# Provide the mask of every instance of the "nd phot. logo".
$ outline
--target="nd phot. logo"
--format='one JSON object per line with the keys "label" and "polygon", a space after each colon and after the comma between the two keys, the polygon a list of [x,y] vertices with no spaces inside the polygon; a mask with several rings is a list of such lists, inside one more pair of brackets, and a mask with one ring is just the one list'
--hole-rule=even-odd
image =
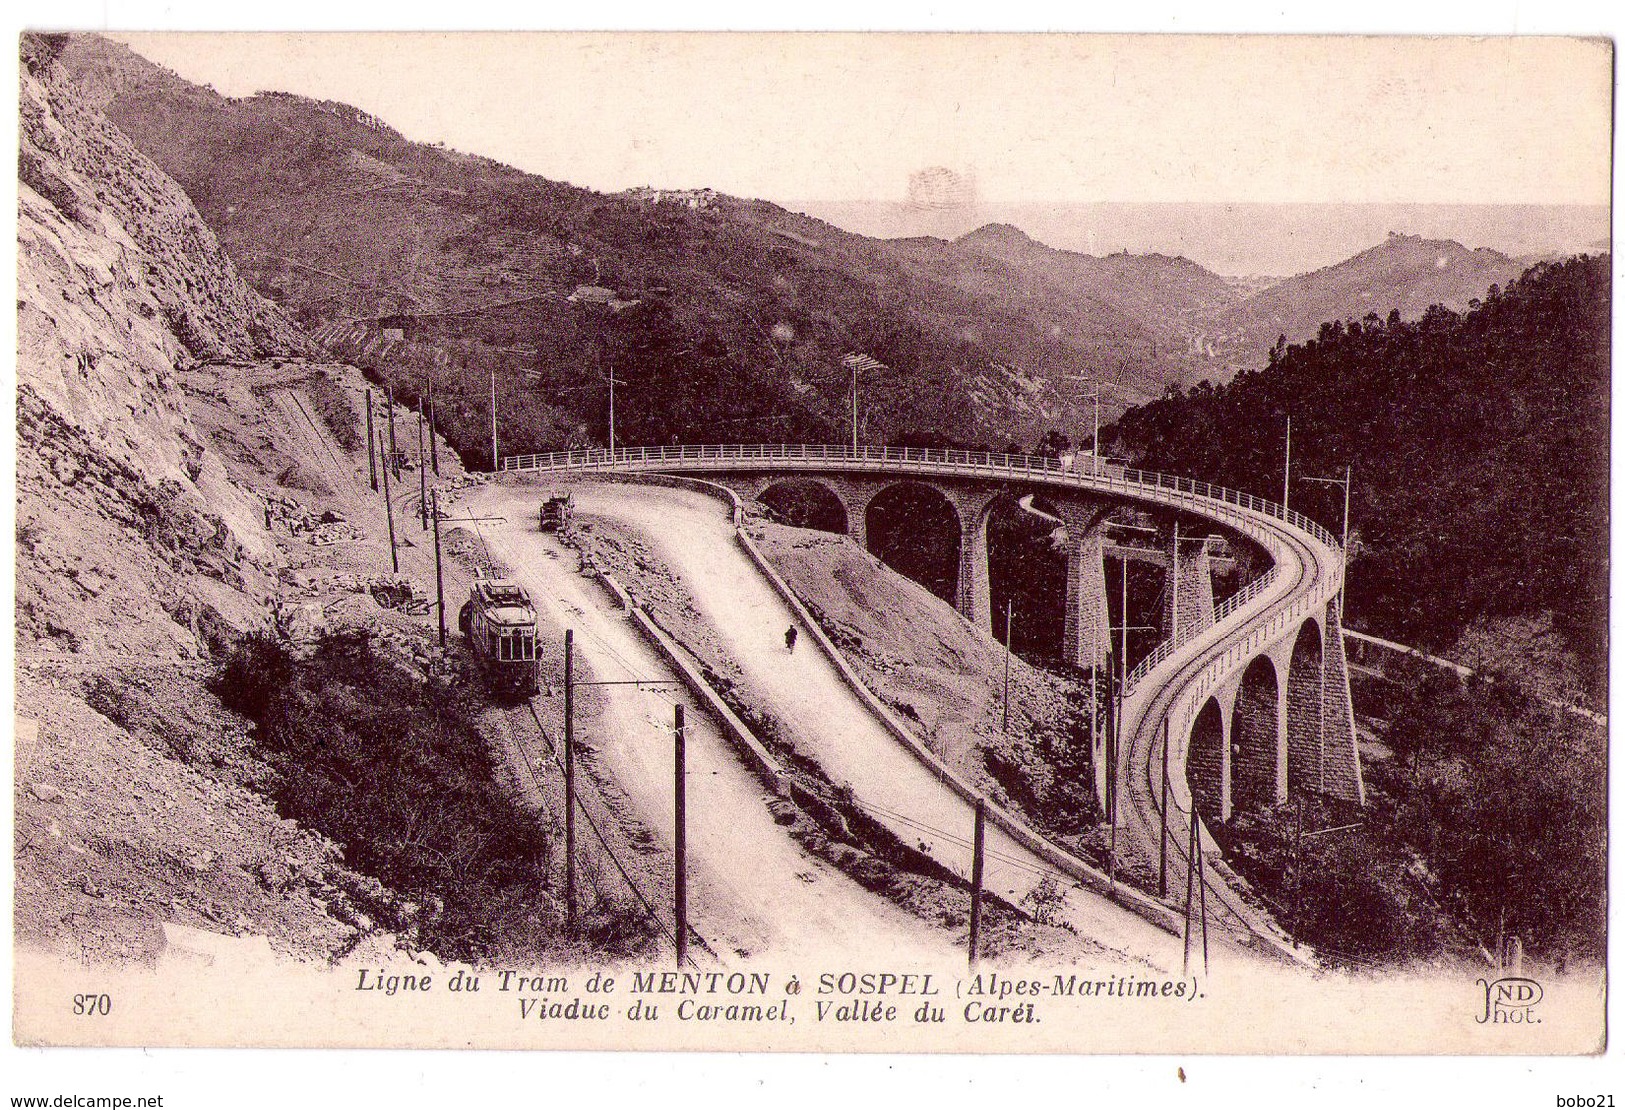
{"label": "nd phot. logo", "polygon": [[1484,991],[1483,1012],[1474,1019],[1480,1024],[1535,1024],[1541,1022],[1534,1012],[1543,995],[1543,990],[1537,981],[1523,977],[1506,977],[1491,981],[1478,978],[1477,983]]}

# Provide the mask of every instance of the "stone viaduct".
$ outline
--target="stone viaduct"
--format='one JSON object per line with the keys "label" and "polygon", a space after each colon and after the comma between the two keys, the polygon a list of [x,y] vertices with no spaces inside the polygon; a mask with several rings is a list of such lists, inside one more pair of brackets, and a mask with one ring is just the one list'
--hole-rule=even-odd
{"label": "stone viaduct", "polygon": [[[1102,466],[1094,473],[1059,472],[1055,460],[922,450],[872,449],[739,447],[628,450],[597,464],[569,462],[588,455],[533,456],[504,459],[504,470],[595,469],[692,474],[729,486],[749,500],[789,483],[812,483],[841,506],[848,536],[868,550],[869,509],[880,495],[899,486],[925,487],[951,505],[959,526],[957,609],[976,629],[991,635],[987,526],[994,509],[1033,493],[1043,496],[1066,531],[1066,660],[1082,669],[1106,667],[1114,655],[1104,570],[1107,556],[1153,563],[1176,579],[1164,593],[1164,629],[1172,632],[1157,654],[1167,656],[1223,630],[1214,628],[1248,605],[1214,604],[1215,532],[1253,542],[1245,517],[1208,495],[1184,494],[1182,480],[1151,476],[1174,485],[1174,495],[1135,472]],[[1169,742],[1192,806],[1208,821],[1227,821],[1233,814],[1316,793],[1364,803],[1340,618],[1341,594],[1322,583],[1311,607],[1286,624],[1277,610],[1270,635],[1238,655],[1183,714],[1167,714],[1181,726]],[[1137,518],[1156,520],[1154,543],[1142,546],[1114,538],[1112,517],[1132,508]],[[1177,556],[1172,524],[1182,520]],[[1341,578],[1341,563],[1319,571]],[[1150,675],[1144,662],[1129,682]]]}
{"label": "stone viaduct", "polygon": [[[1257,809],[1304,794],[1323,794],[1364,801],[1336,600],[1264,649],[1204,701],[1186,745],[1186,778],[1199,811],[1208,819],[1226,821],[1239,809]],[[1145,511],[1130,498],[1043,491],[1066,531],[1067,589],[1064,649],[1067,661],[1080,668],[1106,667],[1117,651],[1107,610],[1106,557],[1148,562],[1179,578],[1164,591],[1164,625],[1182,640],[1200,633],[1214,622],[1213,545],[1208,535],[1185,536],[1175,559],[1172,527],[1158,527],[1155,547],[1113,542],[1111,515],[1128,506]],[[754,470],[712,472],[712,478],[757,501],[776,487],[792,483],[819,486],[841,504],[847,535],[867,551],[869,508],[880,494],[904,485],[925,486],[951,504],[960,529],[956,608],[980,632],[992,634],[987,527],[993,510],[1034,491],[1020,483],[912,475],[860,476],[838,472],[812,473],[799,469],[778,472]]]}

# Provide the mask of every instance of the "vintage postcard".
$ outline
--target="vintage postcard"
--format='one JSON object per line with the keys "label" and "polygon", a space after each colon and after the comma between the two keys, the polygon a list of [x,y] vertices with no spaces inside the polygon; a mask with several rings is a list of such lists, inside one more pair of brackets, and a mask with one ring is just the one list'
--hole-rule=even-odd
{"label": "vintage postcard", "polygon": [[588,1049],[794,1052],[1585,1055],[1606,1047],[1612,44],[1605,39],[863,34],[36,34],[19,38],[12,1033],[18,1045]]}

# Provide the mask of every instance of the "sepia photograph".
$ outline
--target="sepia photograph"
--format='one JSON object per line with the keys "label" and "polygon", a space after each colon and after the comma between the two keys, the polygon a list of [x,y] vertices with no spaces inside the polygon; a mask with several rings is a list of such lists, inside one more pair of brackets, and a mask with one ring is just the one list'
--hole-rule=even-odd
{"label": "sepia photograph", "polygon": [[1001,33],[57,31],[18,36],[12,898],[13,1043],[24,1048],[522,1049],[847,1054],[1596,1057],[1607,1049],[1613,41],[1605,37]]}

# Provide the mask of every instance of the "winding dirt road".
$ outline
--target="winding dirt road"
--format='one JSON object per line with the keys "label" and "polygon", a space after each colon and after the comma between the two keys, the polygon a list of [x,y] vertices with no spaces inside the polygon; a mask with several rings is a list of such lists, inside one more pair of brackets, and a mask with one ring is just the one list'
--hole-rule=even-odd
{"label": "winding dirt road", "polygon": [[[957,939],[862,888],[838,869],[806,853],[771,819],[763,786],[741,763],[705,713],[675,684],[655,688],[599,686],[599,715],[581,720],[579,734],[596,748],[596,761],[613,776],[643,822],[669,853],[674,845],[672,703],[681,699],[688,719],[688,828],[691,922],[723,964],[746,958],[860,957],[878,964],[894,960],[931,964],[958,962]],[[536,493],[493,487],[463,494],[458,510],[506,519],[480,528],[492,554],[531,592],[548,646],[561,644],[564,628],[574,629],[578,658],[600,682],[646,678],[675,683],[675,678],[601,586],[577,573],[576,554],[535,529]],[[580,829],[581,843],[594,847],[587,829]],[[668,907],[660,906],[666,928],[672,927]]]}
{"label": "winding dirt road", "polygon": [[[891,736],[807,637],[794,653],[785,650],[784,630],[799,621],[736,543],[726,510],[718,500],[700,493],[652,486],[586,483],[576,486],[577,513],[599,515],[639,532],[683,584],[767,704],[759,707],[783,721],[796,748],[816,759],[831,780],[851,785],[855,798],[905,841],[918,846],[959,875],[969,874],[973,809]],[[1090,891],[1062,881],[1059,916],[1105,956],[1178,975],[1182,963],[1182,942],[1134,913]],[[482,511],[504,514],[510,523],[492,536],[504,559],[539,587],[557,576],[539,572],[538,549],[552,543],[527,526],[538,498],[534,490],[495,487],[485,491]],[[1018,905],[1051,870],[1038,856],[989,824],[986,886]],[[746,829],[730,821],[733,850],[754,854],[774,851],[762,838],[784,840],[782,829]],[[658,668],[649,652],[633,653],[633,644],[617,642],[617,649],[653,674]],[[655,772],[658,789],[649,791],[651,801],[665,796],[670,772]],[[643,758],[626,753],[630,771],[647,776]],[[544,607],[559,591],[550,584],[540,597]],[[843,935],[868,937],[865,928],[842,930]],[[633,638],[633,629],[618,621],[625,640]],[[769,881],[760,872],[752,882]]]}

